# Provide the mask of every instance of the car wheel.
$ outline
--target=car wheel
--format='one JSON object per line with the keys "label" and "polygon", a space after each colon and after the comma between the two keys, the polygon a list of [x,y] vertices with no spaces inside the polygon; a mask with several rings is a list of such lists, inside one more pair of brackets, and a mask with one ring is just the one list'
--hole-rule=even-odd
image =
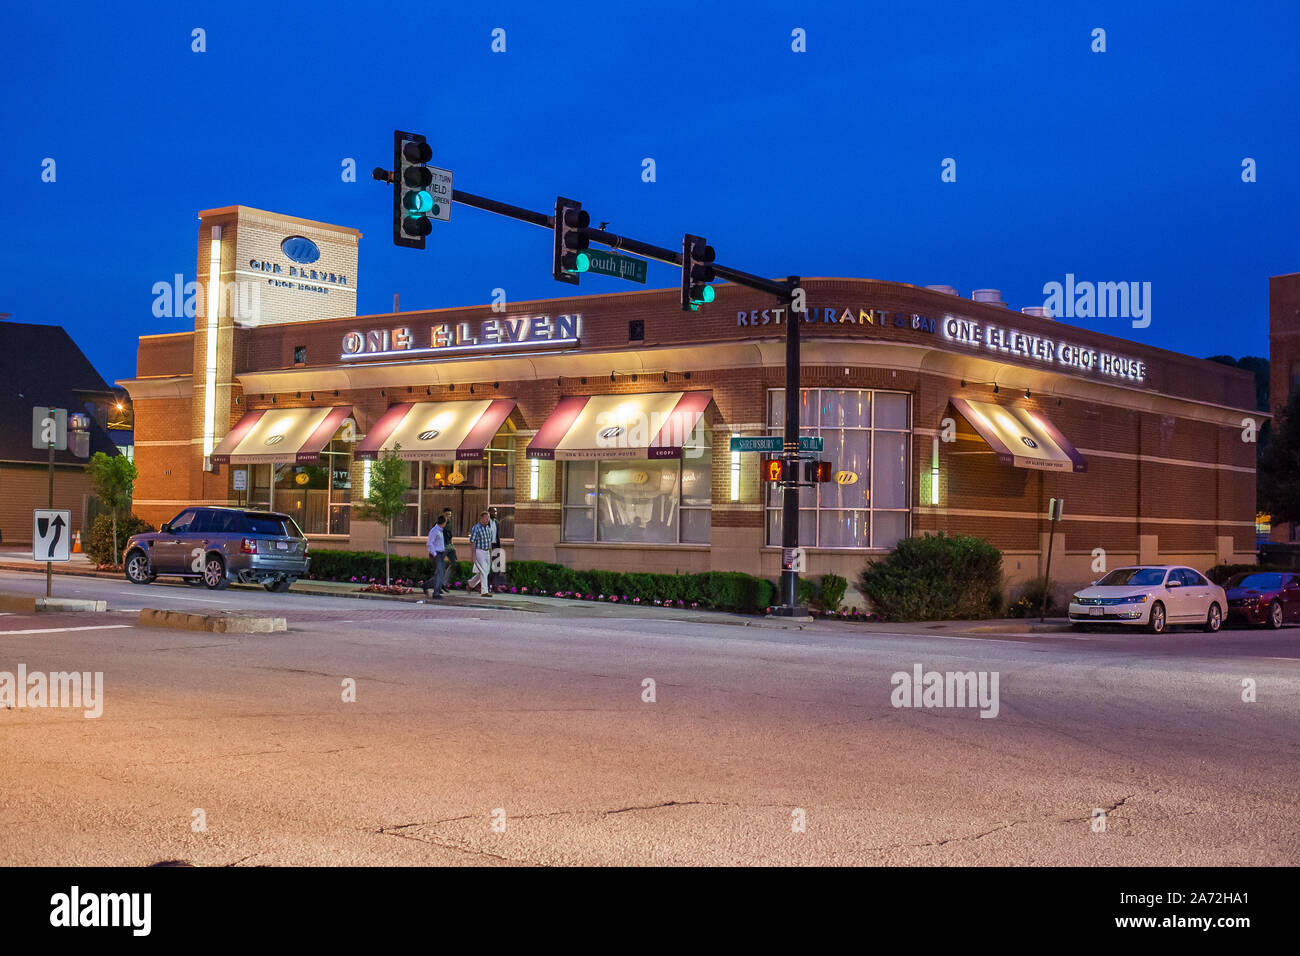
{"label": "car wheel", "polygon": [[1222,625],[1222,613],[1219,606],[1217,602],[1212,603],[1207,614],[1207,618],[1203,628],[1207,632],[1214,633],[1219,631]]}
{"label": "car wheel", "polygon": [[222,590],[229,586],[229,582],[226,576],[224,562],[219,555],[211,554],[205,560],[203,578],[204,585],[211,590]]}
{"label": "car wheel", "polygon": [[286,579],[282,579],[274,581],[268,581],[263,583],[264,588],[269,592],[276,593],[283,593],[288,591],[292,582]]}
{"label": "car wheel", "polygon": [[1273,629],[1280,629],[1283,625],[1284,618],[1282,605],[1279,601],[1275,600],[1271,604],[1269,610],[1268,624]]}
{"label": "car wheel", "polygon": [[134,584],[143,585],[151,583],[155,578],[150,569],[147,556],[141,550],[134,550],[127,556],[124,566],[124,572],[127,580]]}
{"label": "car wheel", "polygon": [[1165,608],[1161,602],[1156,602],[1151,609],[1149,618],[1148,629],[1152,634],[1160,634],[1165,632],[1167,627],[1167,622]]}

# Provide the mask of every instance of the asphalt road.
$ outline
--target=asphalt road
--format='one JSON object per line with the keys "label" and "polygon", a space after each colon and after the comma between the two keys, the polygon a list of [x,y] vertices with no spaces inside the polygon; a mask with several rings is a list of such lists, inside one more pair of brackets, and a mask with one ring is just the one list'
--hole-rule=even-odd
{"label": "asphalt road", "polygon": [[[869,632],[855,625],[822,623],[797,630],[619,615],[539,614],[492,605],[426,606],[337,598],[63,578],[57,594],[108,599],[111,607],[274,611],[290,621],[287,634],[229,635],[138,627],[135,613],[0,615],[0,672],[103,672],[103,714],[90,720],[71,708],[0,708],[0,864],[143,864],[175,859],[202,864],[1295,864],[1300,862],[1300,631],[1002,636]],[[924,670],[998,673],[997,717],[982,718],[975,707],[894,708],[891,674]],[[37,593],[44,580],[32,574],[0,573],[0,591]],[[1242,680],[1254,680],[1258,700],[1244,703]],[[1105,832],[1094,832],[1094,810],[1105,811]],[[347,681],[355,681],[355,702],[343,701]]]}

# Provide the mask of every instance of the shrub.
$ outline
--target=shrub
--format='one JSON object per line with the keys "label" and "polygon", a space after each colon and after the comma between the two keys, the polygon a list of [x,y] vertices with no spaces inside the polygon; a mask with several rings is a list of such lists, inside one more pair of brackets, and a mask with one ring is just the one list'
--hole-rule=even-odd
{"label": "shrub", "polygon": [[[95,518],[88,536],[83,536],[83,550],[91,561],[98,567],[119,567],[122,554],[114,554],[113,535],[113,516],[105,512]],[[156,528],[136,515],[132,514],[124,517],[119,517],[117,524],[117,536],[119,545],[123,547],[131,535],[156,531]]]}
{"label": "shrub", "polygon": [[[1024,618],[1038,615],[1042,606],[1044,590],[1042,578],[1034,578],[1025,584],[1018,598],[1006,608],[1007,617]],[[1055,590],[1057,586],[1056,582],[1048,582],[1046,614],[1051,615],[1064,609],[1056,600]]]}
{"label": "shrub", "polygon": [[838,610],[842,602],[847,589],[848,582],[844,577],[831,573],[822,576],[820,586],[820,602],[823,610],[833,612]]}
{"label": "shrub", "polygon": [[988,540],[973,536],[949,536],[941,532],[917,538],[903,539],[887,557],[868,566],[861,576],[861,589],[881,619],[894,621],[966,619],[987,618],[1001,610],[1001,553]]}

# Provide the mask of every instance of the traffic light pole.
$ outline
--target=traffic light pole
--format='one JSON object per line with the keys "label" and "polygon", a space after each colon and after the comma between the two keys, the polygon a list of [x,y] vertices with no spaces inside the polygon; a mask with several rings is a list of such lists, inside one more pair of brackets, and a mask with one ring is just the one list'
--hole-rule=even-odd
{"label": "traffic light pole", "polygon": [[787,293],[781,297],[786,309],[785,350],[785,417],[783,435],[782,528],[782,550],[781,605],[776,612],[782,616],[803,617],[807,612],[798,604],[799,482],[788,477],[793,473],[797,479],[799,464],[799,436],[801,395],[800,380],[800,339],[802,313],[795,313],[791,308],[794,292],[799,286],[799,276],[787,279]]}
{"label": "traffic light pole", "polygon": [[[782,482],[782,548],[781,605],[775,612],[783,616],[802,617],[807,611],[798,605],[799,485],[797,478],[799,448],[800,400],[800,315],[791,310],[800,283],[799,276],[777,281],[714,263],[713,269],[718,278],[774,296],[786,309],[785,420],[782,457],[797,479]],[[681,252],[588,226],[584,231],[589,241],[604,245],[614,250],[680,267],[684,264]],[[557,227],[553,215],[524,208],[453,188],[451,198],[453,202],[553,230]],[[377,168],[372,177],[382,182],[392,182],[394,173]]]}

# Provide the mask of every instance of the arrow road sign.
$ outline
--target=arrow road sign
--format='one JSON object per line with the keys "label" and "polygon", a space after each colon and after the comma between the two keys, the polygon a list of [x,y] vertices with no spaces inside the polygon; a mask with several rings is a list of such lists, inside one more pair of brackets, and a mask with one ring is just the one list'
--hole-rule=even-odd
{"label": "arrow road sign", "polygon": [[33,560],[52,562],[70,562],[70,512],[66,510],[36,509],[34,513],[33,532]]}

